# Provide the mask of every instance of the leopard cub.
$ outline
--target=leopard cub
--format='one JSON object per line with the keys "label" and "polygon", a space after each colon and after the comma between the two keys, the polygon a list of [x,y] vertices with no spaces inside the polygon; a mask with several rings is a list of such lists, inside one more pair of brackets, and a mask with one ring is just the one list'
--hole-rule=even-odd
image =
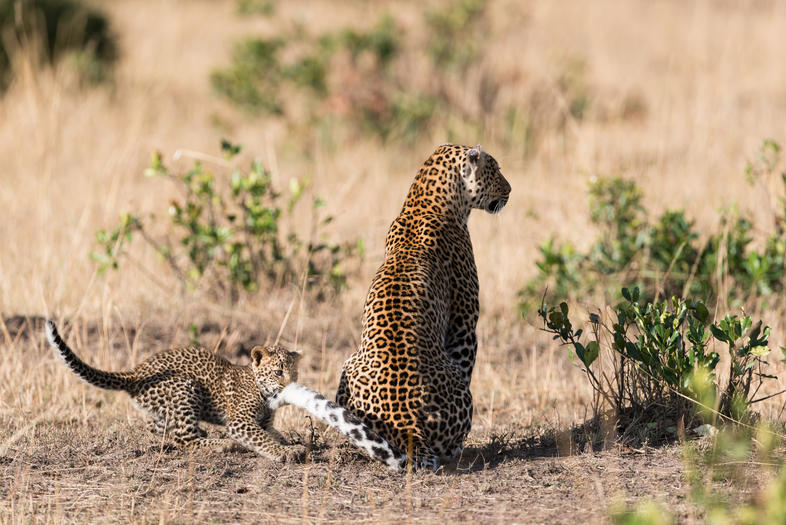
{"label": "leopard cub", "polygon": [[[196,447],[216,447],[229,448],[235,442],[265,457],[279,461],[300,460],[305,454],[304,446],[287,446],[282,436],[272,427],[274,411],[268,403],[289,384],[297,380],[297,364],[300,354],[278,346],[255,346],[251,352],[251,363],[246,366],[238,366],[211,352],[200,348],[175,348],[157,353],[128,371],[110,372],[99,370],[84,363],[67,345],[58,333],[54,322],[46,321],[46,334],[48,341],[72,372],[88,383],[100,388],[125,391],[131,396],[136,405],[150,416],[148,429],[161,432],[167,431],[178,445]],[[199,427],[199,420],[226,426],[230,439],[208,439],[205,431]]]}

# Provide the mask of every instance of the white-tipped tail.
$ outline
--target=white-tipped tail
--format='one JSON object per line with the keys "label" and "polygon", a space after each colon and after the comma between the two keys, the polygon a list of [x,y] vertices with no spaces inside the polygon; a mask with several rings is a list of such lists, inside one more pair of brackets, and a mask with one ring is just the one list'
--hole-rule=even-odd
{"label": "white-tipped tail", "polygon": [[408,459],[406,454],[374,432],[355,415],[343,407],[327,399],[323,395],[297,383],[291,383],[277,395],[268,402],[273,410],[287,403],[302,408],[329,425],[337,429],[371,457],[384,463],[393,471],[401,471],[406,465]]}
{"label": "white-tipped tail", "polygon": [[101,388],[113,390],[127,390],[132,383],[127,374],[121,373],[108,372],[97,369],[83,362],[68,346],[58,333],[55,323],[51,320],[47,320],[45,327],[46,338],[50,345],[69,369],[76,374],[79,378],[92,385]]}
{"label": "white-tipped tail", "polygon": [[57,348],[57,345],[55,341],[55,336],[57,335],[56,324],[51,320],[47,320],[45,325],[45,329],[46,335],[47,340],[52,347]]}

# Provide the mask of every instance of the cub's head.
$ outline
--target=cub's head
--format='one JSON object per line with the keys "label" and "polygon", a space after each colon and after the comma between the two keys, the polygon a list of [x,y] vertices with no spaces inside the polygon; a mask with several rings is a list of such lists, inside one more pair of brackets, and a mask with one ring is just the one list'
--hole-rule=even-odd
{"label": "cub's head", "polygon": [[490,213],[499,213],[508,201],[511,186],[502,174],[496,160],[482,149],[480,145],[473,147],[444,144],[436,150],[433,157],[441,157],[455,166],[455,170],[460,178],[459,189],[463,193],[470,208],[482,209]]}
{"label": "cub's head", "polygon": [[251,364],[258,386],[266,396],[278,393],[289,384],[298,380],[297,364],[302,355],[298,352],[291,351],[277,345],[267,345],[263,346],[253,346],[251,353]]}

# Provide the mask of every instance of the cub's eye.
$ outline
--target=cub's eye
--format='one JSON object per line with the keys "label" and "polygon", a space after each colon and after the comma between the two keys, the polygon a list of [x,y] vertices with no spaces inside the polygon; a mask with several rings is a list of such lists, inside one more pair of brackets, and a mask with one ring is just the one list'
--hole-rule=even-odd
{"label": "cub's eye", "polygon": [[279,370],[281,369],[275,371],[275,375],[280,377],[284,375],[284,374],[283,370]]}

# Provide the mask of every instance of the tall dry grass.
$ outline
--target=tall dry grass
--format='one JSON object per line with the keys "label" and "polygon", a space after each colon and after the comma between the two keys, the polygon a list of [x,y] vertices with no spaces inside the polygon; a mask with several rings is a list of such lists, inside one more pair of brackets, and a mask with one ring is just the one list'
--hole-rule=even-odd
{"label": "tall dry grass", "polygon": [[[248,333],[275,339],[290,305],[295,305],[282,333],[283,340],[305,349],[304,383],[332,392],[342,362],[357,342],[361,309],[367,286],[382,256],[385,230],[398,211],[415,171],[435,145],[446,140],[446,127],[439,123],[416,145],[382,144],[372,138],[347,141],[330,150],[308,135],[302,141],[314,146],[305,156],[276,120],[251,119],[214,97],[207,78],[211,70],[226,63],[232,43],[240,34],[274,32],[276,20],[237,17],[231,1],[152,2],[120,0],[105,4],[121,37],[122,56],[113,84],[84,90],[65,67],[39,71],[21,51],[14,62],[16,80],[0,101],[0,311],[3,315],[34,314],[72,320],[72,341],[89,361],[108,368],[127,366],[159,347],[186,342],[188,324],[210,322],[226,330],[206,335],[205,344],[237,345]],[[587,416],[588,390],[579,371],[528,321],[521,320],[515,310],[516,292],[533,273],[537,246],[552,234],[585,246],[594,234],[587,220],[586,187],[591,175],[622,175],[638,181],[652,210],[684,206],[701,227],[715,226],[718,208],[734,202],[756,219],[757,234],[763,236],[770,224],[760,196],[746,185],[741,169],[765,136],[786,142],[786,66],[781,43],[786,30],[786,2],[490,1],[491,25],[484,71],[506,81],[497,104],[528,107],[535,92],[547,93],[561,112],[556,83],[565,60],[581,59],[586,65],[584,83],[597,113],[582,121],[569,120],[564,129],[545,128],[535,151],[525,156],[520,145],[500,135],[504,114],[489,114],[488,136],[477,136],[470,127],[458,129],[455,142],[480,143],[497,158],[513,188],[510,203],[499,218],[476,212],[469,218],[481,286],[480,352],[473,382],[476,432],[490,432],[511,424],[569,425]],[[324,196],[335,219],[329,233],[336,239],[363,238],[368,249],[366,262],[340,301],[324,305],[301,299],[296,288],[250,297],[231,307],[203,296],[174,294],[175,280],[150,253],[139,253],[118,272],[99,277],[87,254],[94,249],[94,231],[112,224],[122,210],[161,211],[168,199],[166,186],[141,176],[153,150],[163,151],[167,160],[179,148],[216,154],[221,136],[246,145],[246,151],[258,155],[282,186],[292,177],[313,179],[313,192]],[[81,385],[46,350],[41,339],[0,337],[0,427],[7,430],[4,446],[23,438],[37,420],[69,414],[83,423],[98,417],[138,419],[126,399]],[[389,9],[411,30],[419,26],[420,3],[341,3],[314,1],[282,3],[276,19],[297,19],[315,31],[351,24],[364,26]],[[775,345],[785,342],[783,312],[760,312],[773,329]],[[627,99],[643,108],[636,118],[618,117]],[[475,103],[477,79],[467,79],[466,103]],[[287,411],[283,425],[302,426],[300,416]],[[416,41],[405,48],[416,63],[420,59]],[[162,287],[147,277],[154,272]]]}

